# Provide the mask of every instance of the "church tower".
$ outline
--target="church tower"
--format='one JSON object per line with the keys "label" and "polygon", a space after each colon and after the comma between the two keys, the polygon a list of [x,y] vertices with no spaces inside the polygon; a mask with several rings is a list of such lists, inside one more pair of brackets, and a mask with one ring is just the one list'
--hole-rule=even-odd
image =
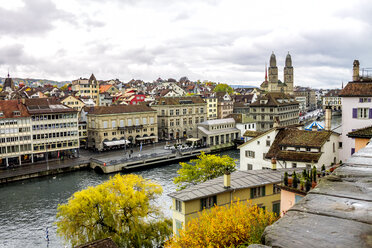
{"label": "church tower", "polygon": [[268,70],[269,74],[269,91],[276,91],[276,89],[278,82],[278,69],[276,63],[276,57],[273,51],[270,58],[270,65]]}
{"label": "church tower", "polygon": [[292,63],[291,56],[288,51],[288,53],[286,57],[284,71],[284,82],[287,86],[286,89],[286,93],[293,94],[293,89],[294,79],[293,75],[294,75]]}

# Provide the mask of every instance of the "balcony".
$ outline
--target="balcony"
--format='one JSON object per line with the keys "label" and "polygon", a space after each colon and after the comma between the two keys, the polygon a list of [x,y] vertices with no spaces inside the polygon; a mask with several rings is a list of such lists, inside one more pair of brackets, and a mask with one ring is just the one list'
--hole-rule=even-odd
{"label": "balcony", "polygon": [[129,130],[142,129],[143,127],[143,125],[136,125],[134,126],[128,126],[122,127],[118,127],[118,130]]}

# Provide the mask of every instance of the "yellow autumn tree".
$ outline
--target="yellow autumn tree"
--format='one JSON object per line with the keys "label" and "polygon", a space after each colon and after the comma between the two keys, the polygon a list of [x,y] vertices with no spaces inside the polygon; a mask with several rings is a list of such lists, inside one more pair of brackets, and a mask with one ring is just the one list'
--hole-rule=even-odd
{"label": "yellow autumn tree", "polygon": [[198,217],[188,222],[186,230],[180,230],[180,235],[174,237],[166,243],[166,247],[171,248],[196,247],[235,247],[243,245],[257,244],[261,244],[261,236],[266,226],[270,225],[275,222],[277,218],[275,214],[258,207],[249,203],[238,201],[227,206],[216,206],[209,210],[205,210],[200,213]]}
{"label": "yellow autumn tree", "polygon": [[130,174],[125,176],[117,174],[109,180],[97,186],[88,188],[79,192],[74,193],[67,203],[58,205],[57,220],[57,233],[73,246],[86,243],[92,241],[109,237],[117,244],[121,247],[147,247],[160,246],[168,239],[172,232],[172,221],[164,217],[159,207],[154,205],[154,201],[158,196],[162,194],[162,187],[137,175]]}

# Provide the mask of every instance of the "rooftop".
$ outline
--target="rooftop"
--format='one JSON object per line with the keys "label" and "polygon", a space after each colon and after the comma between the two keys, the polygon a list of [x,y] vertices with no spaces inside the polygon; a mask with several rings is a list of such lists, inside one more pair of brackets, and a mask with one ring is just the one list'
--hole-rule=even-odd
{"label": "rooftop", "polygon": [[199,96],[192,96],[188,97],[160,97],[153,106],[160,105],[179,105],[184,104],[182,105],[189,104],[203,104],[205,103],[203,99]]}
{"label": "rooftop", "polygon": [[[299,103],[291,96],[287,94],[281,93],[273,93],[271,92],[259,97],[258,98],[255,102],[250,104],[250,106],[255,107],[268,106],[272,106],[274,107],[279,106],[298,105]],[[262,100],[266,100],[268,102],[264,103],[261,103]]]}
{"label": "rooftop", "polygon": [[86,109],[89,115],[96,115],[115,114],[125,113],[142,112],[146,112],[157,111],[145,105],[113,105],[111,106],[99,106],[87,108]]}
{"label": "rooftop", "polygon": [[339,95],[339,96],[344,97],[370,97],[372,94],[372,81],[366,82],[362,82],[356,81],[358,82],[349,82],[341,91]]}
{"label": "rooftop", "polygon": [[235,122],[234,118],[224,118],[226,119],[221,119],[209,120],[199,123],[199,125],[217,125],[228,124],[235,123]]}
{"label": "rooftop", "polygon": [[276,170],[262,170],[240,171],[236,171],[231,174],[231,188],[224,188],[224,176],[223,176],[195,185],[183,190],[171,193],[168,195],[171,197],[181,201],[188,201],[202,198],[210,196],[219,194],[224,192],[228,192],[236,190],[260,186],[275,183],[280,183],[282,179],[282,176],[285,170],[289,171],[293,171],[295,169],[280,169]]}
{"label": "rooftop", "polygon": [[323,178],[313,190],[309,191],[306,197],[296,204],[280,219],[272,225],[266,228],[262,237],[266,245],[281,248],[293,248],[297,247],[308,248],[316,246],[321,247],[372,247],[372,216],[371,212],[372,206],[372,143],[364,148],[353,154],[351,158],[344,164],[335,170],[330,176]]}
{"label": "rooftop", "polygon": [[347,136],[350,138],[366,138],[371,139],[372,137],[372,126],[369,126],[364,128],[358,129],[356,130],[348,133]]}

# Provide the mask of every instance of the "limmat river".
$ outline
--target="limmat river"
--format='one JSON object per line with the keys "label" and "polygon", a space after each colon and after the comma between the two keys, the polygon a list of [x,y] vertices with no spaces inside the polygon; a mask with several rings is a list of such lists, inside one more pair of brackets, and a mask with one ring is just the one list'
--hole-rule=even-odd
{"label": "limmat river", "polygon": [[[110,175],[105,175],[97,174],[93,171],[86,170],[53,176],[23,181],[0,186],[0,247],[14,247],[18,248],[39,247],[65,247],[63,239],[57,236],[55,223],[58,204],[66,203],[68,199],[74,192],[82,190],[88,187],[97,185],[109,179]],[[178,163],[139,171],[133,173],[140,175],[145,178],[153,180],[159,183],[163,188],[163,194],[159,199],[158,205],[163,206],[163,211],[167,216],[171,217],[171,198],[166,195],[176,190],[176,186],[173,183],[173,179],[176,175],[177,171],[180,167]],[[237,160],[239,165],[239,150],[231,150],[220,153],[222,155],[226,154]],[[341,121],[341,117],[337,116],[332,118],[332,128],[339,126]],[[49,243],[45,239],[45,230],[47,226],[49,230]],[[320,123],[324,125],[324,121]]]}
{"label": "limmat river", "polygon": [[[97,185],[109,179],[110,175],[105,175],[97,174],[92,170],[85,170],[53,176],[23,181],[0,186],[0,247],[22,248],[35,247],[64,247],[65,244],[62,238],[56,235],[56,216],[58,204],[66,203],[68,199],[74,192],[82,190],[88,187]],[[178,163],[134,172],[130,172],[139,175],[145,178],[153,180],[163,186],[163,195],[159,198],[157,203],[163,207],[163,211],[167,216],[171,217],[171,198],[166,195],[177,189],[173,183],[173,178],[177,175],[177,171],[180,167]],[[235,159],[239,159],[239,150],[231,150],[220,153],[228,155]],[[48,226],[49,242],[45,241],[46,230]]]}

